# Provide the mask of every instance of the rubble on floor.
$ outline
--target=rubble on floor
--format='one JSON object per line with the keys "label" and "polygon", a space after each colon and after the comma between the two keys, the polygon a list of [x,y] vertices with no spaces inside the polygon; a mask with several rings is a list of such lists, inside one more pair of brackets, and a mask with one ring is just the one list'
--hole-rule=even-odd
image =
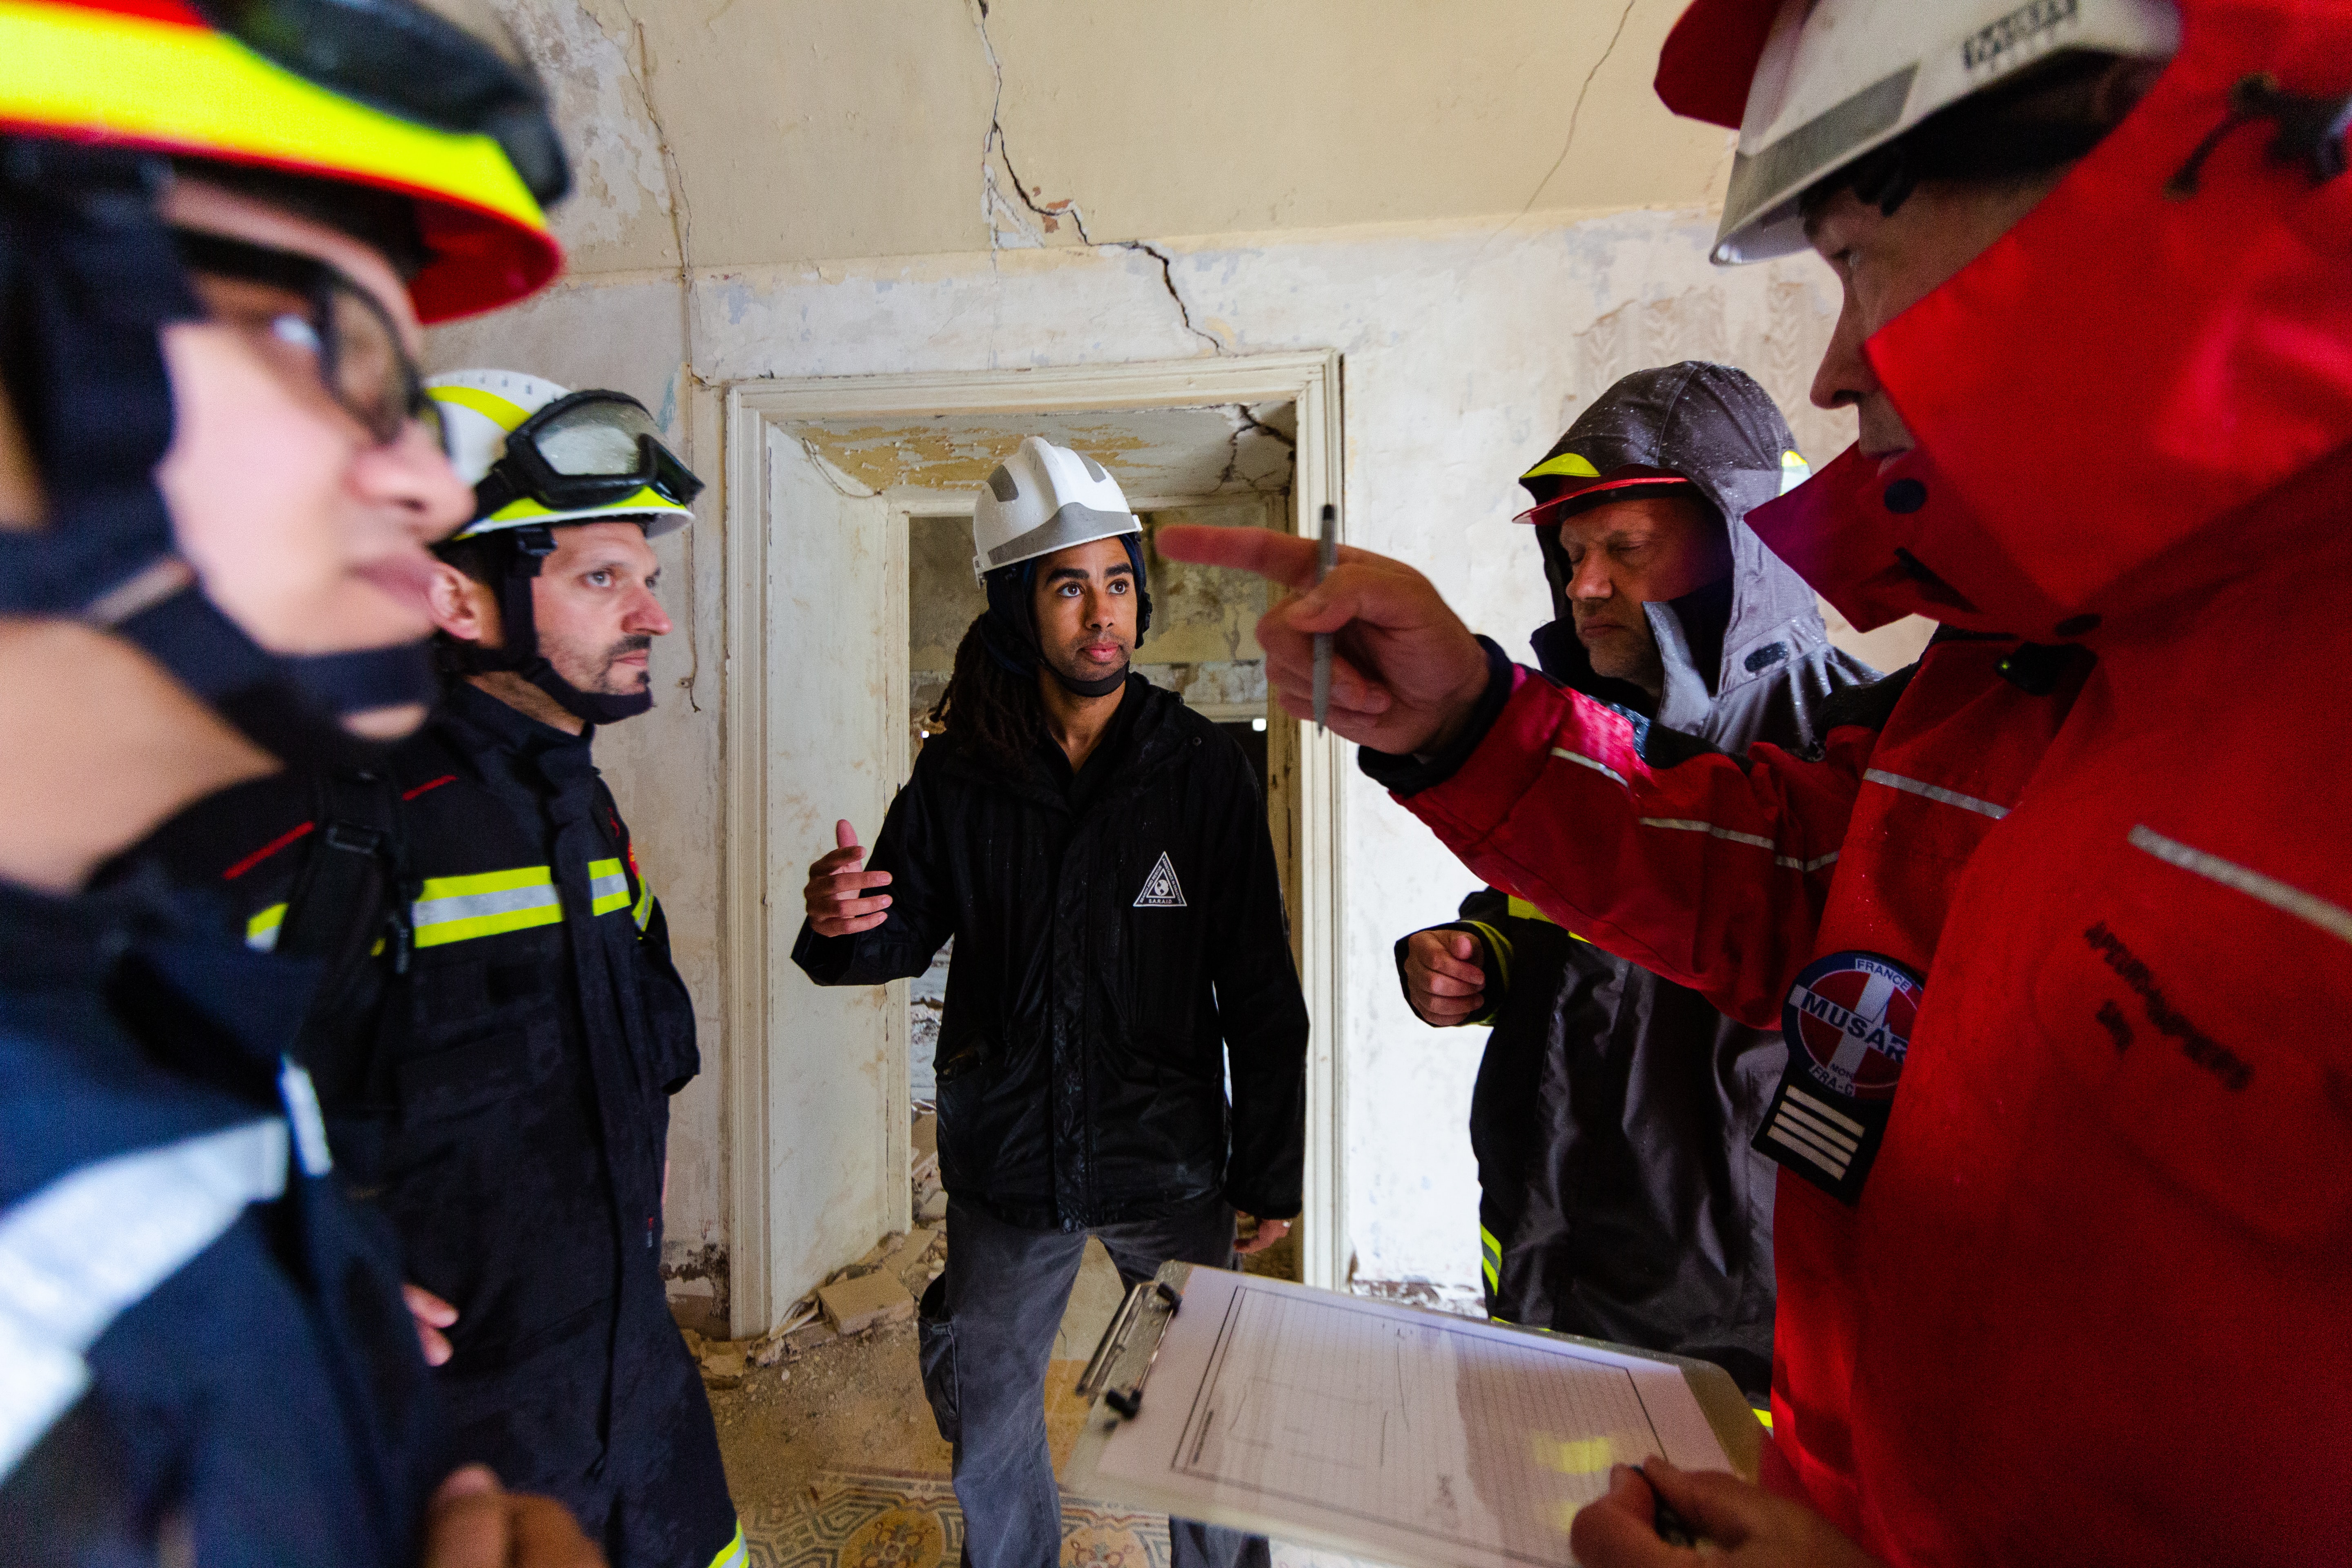
{"label": "rubble on floor", "polygon": [[734,1341],[708,1337],[685,1327],[680,1330],[699,1363],[707,1388],[724,1390],[739,1387],[751,1369],[779,1365],[838,1338],[854,1338],[913,1318],[917,1300],[943,1267],[944,1225],[933,1224],[886,1237],[859,1260],[839,1270],[787,1312],[777,1330],[753,1339]]}
{"label": "rubble on floor", "polygon": [[948,1197],[940,1182],[937,1144],[937,1119],[935,1110],[922,1110],[914,1116],[911,1141],[913,1211],[918,1221],[926,1225],[944,1222]]}

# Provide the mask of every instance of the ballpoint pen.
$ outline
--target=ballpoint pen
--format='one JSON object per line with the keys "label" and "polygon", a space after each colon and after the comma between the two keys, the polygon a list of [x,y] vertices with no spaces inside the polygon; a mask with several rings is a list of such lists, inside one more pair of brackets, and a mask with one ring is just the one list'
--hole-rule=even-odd
{"label": "ballpoint pen", "polygon": [[[1316,633],[1313,642],[1313,714],[1318,731],[1326,731],[1331,684],[1333,648],[1332,633]],[[1337,548],[1336,507],[1328,502],[1321,508],[1318,566],[1314,581],[1318,586],[1336,563]]]}

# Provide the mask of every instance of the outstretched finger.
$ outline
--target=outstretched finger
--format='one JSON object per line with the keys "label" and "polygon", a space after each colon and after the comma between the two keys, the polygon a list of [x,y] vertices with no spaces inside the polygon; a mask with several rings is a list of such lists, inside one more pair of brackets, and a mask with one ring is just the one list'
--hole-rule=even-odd
{"label": "outstretched finger", "polygon": [[886,886],[891,884],[892,875],[888,871],[835,872],[819,879],[824,881],[830,891],[836,894],[853,893],[865,888]]}
{"label": "outstretched finger", "polygon": [[836,846],[844,849],[856,849],[859,847],[859,840],[852,822],[847,819],[838,819],[835,826]]}

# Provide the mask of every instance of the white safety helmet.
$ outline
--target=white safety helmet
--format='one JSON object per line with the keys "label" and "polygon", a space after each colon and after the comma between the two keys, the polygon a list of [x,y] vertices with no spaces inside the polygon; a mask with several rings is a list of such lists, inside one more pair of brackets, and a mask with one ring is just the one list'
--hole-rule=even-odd
{"label": "white safety helmet", "polygon": [[975,578],[984,581],[988,573],[1075,545],[1104,538],[1142,533],[1141,521],[1131,511],[1117,481],[1093,458],[1034,436],[1024,438],[1016,451],[992,472],[975,507],[973,521]]}
{"label": "white safety helmet", "polygon": [[1722,264],[1759,260],[1806,249],[1798,198],[1816,181],[1901,135],[1943,108],[2011,77],[2018,69],[2068,51],[2095,51],[2144,58],[2168,58],[2179,49],[2179,18],[2169,0],[1782,0],[1752,76],[1713,259]]}
{"label": "white safety helmet", "polygon": [[425,394],[436,405],[454,468],[478,493],[477,516],[453,537],[463,539],[532,525],[573,523],[608,518],[638,520],[649,539],[662,537],[692,522],[691,502],[703,485],[663,443],[658,426],[644,405],[624,393],[598,390],[572,393],[550,381],[511,371],[476,369],[429,377]]}

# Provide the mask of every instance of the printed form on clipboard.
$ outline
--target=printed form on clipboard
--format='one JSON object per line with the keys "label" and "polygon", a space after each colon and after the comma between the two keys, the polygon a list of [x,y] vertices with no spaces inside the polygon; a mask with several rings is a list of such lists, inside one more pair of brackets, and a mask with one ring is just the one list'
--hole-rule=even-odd
{"label": "printed form on clipboard", "polygon": [[1572,1564],[1568,1529],[1576,1510],[1605,1491],[1611,1466],[1661,1456],[1678,1467],[1755,1475],[1762,1431],[1730,1377],[1712,1364],[1424,1311],[1223,1270],[1171,1263],[1123,1303],[1079,1386],[1097,1397],[1065,1480],[1072,1492],[1411,1568]]}

